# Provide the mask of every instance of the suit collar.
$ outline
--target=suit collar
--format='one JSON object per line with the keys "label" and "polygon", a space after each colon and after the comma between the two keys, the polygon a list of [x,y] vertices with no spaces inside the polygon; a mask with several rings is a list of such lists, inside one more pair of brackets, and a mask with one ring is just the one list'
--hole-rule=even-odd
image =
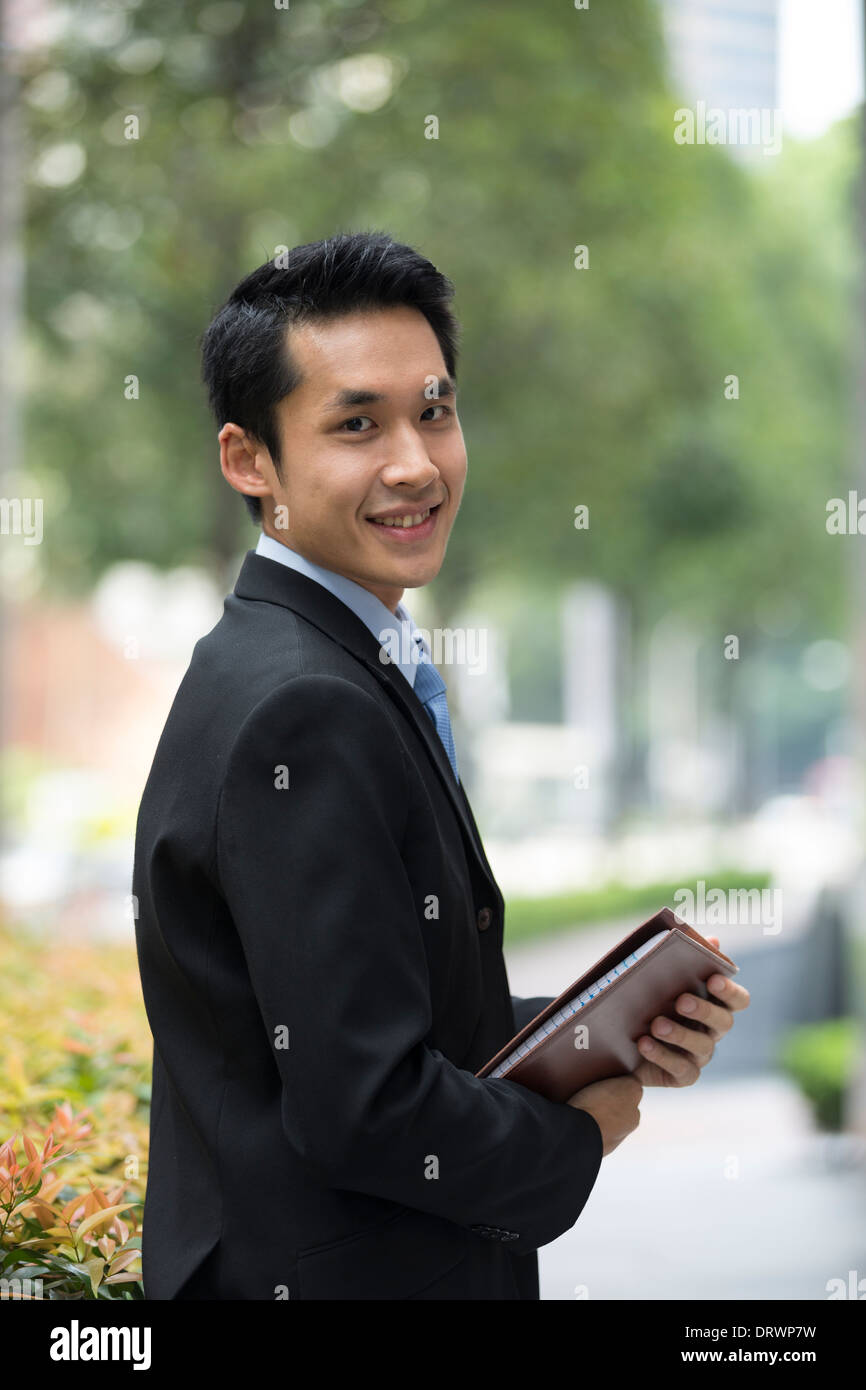
{"label": "suit collar", "polygon": [[433,723],[413,689],[397,667],[389,660],[379,659],[385,652],[371,631],[357,614],[321,584],[296,570],[250,550],[245,557],[234,590],[237,598],[272,603],[291,609],[349,652],[375,677],[393,703],[397,704],[419,735],[457,815],[467,843],[483,871],[496,886],[465,792],[455,778],[445,750]]}
{"label": "suit collar", "polygon": [[[361,619],[377,640],[381,642],[383,632],[400,632],[400,637],[394,644],[399,667],[408,684],[414,687],[418,664],[411,657],[411,646],[415,643],[417,630],[408,610],[402,602],[398,604],[396,613],[390,611],[376,595],[355,581],[315,563],[263,531],[257,543],[256,552],[313,579],[330,592]],[[404,624],[408,624],[409,652],[404,636]]]}

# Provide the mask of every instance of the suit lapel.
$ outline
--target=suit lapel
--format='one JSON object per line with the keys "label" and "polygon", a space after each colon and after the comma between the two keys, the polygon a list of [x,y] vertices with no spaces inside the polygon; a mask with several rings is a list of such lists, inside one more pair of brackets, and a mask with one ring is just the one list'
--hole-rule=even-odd
{"label": "suit lapel", "polygon": [[366,666],[384,687],[390,698],[401,707],[420,735],[425,744],[442,782],[460,819],[463,828],[484,871],[495,886],[496,882],[484,851],[482,842],[462,782],[457,781],[441,740],[432,721],[414,692],[400,672],[390,663],[385,666],[362,658]]}
{"label": "suit lapel", "polygon": [[321,584],[276,561],[249,550],[244,560],[234,591],[238,598],[270,602],[292,609],[359,660],[403,713],[419,735],[457,816],[466,842],[482,871],[496,887],[464,790],[456,780],[447,755],[433,723],[413,689],[390,659],[380,660],[387,655],[372,633],[351,609]]}

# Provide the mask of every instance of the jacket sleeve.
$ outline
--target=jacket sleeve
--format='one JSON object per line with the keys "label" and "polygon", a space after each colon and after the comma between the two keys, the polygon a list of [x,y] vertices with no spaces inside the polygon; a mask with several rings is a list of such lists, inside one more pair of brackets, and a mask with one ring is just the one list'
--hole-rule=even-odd
{"label": "jacket sleeve", "polygon": [[535,997],[527,998],[511,996],[515,1020],[515,1032],[519,1032],[550,1004],[556,996]]}
{"label": "jacket sleeve", "polygon": [[470,1229],[476,1226],[506,1231],[513,1253],[527,1253],[555,1239],[576,1222],[595,1181],[602,1158],[602,1133],[590,1113],[554,1103],[506,1079],[477,1079],[424,1042],[431,1030],[432,1012],[421,916],[400,852],[410,802],[404,748],[386,709],[360,687],[336,676],[300,675],[289,680],[257,705],[238,734],[227,762],[217,817],[217,868],[223,893],[241,939],[250,975],[283,1084],[282,1121],[287,1140],[321,1181],[434,1214]]}

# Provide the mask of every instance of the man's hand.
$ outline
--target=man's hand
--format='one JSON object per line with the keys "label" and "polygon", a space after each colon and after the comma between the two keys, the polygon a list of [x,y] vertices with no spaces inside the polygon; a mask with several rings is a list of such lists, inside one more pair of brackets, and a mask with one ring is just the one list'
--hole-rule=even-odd
{"label": "man's hand", "polygon": [[[701,1070],[713,1057],[715,1044],[733,1026],[733,1014],[748,1007],[751,997],[746,989],[723,975],[713,975],[707,981],[707,991],[722,1002],[717,1004],[688,993],[679,996],[676,1002],[676,1011],[688,1020],[700,1022],[709,1031],[699,1031],[660,1015],[651,1024],[652,1036],[642,1035],[637,1042],[644,1059],[631,1074],[644,1086],[679,1087],[691,1085],[699,1078]],[[721,946],[717,937],[706,937],[717,949]]]}
{"label": "man's hand", "polygon": [[584,1110],[593,1116],[601,1132],[603,1147],[602,1157],[606,1157],[638,1126],[640,1119],[639,1106],[643,1089],[633,1074],[620,1076],[589,1084],[570,1097],[566,1103],[574,1108]]}

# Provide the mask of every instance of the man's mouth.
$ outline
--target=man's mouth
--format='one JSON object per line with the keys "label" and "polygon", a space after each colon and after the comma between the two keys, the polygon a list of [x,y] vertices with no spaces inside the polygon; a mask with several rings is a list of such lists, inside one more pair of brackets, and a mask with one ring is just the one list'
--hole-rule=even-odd
{"label": "man's mouth", "polygon": [[441,503],[420,511],[382,517],[370,517],[366,518],[371,524],[382,530],[396,533],[395,537],[422,538],[432,533],[436,519],[436,514],[441,507]]}

